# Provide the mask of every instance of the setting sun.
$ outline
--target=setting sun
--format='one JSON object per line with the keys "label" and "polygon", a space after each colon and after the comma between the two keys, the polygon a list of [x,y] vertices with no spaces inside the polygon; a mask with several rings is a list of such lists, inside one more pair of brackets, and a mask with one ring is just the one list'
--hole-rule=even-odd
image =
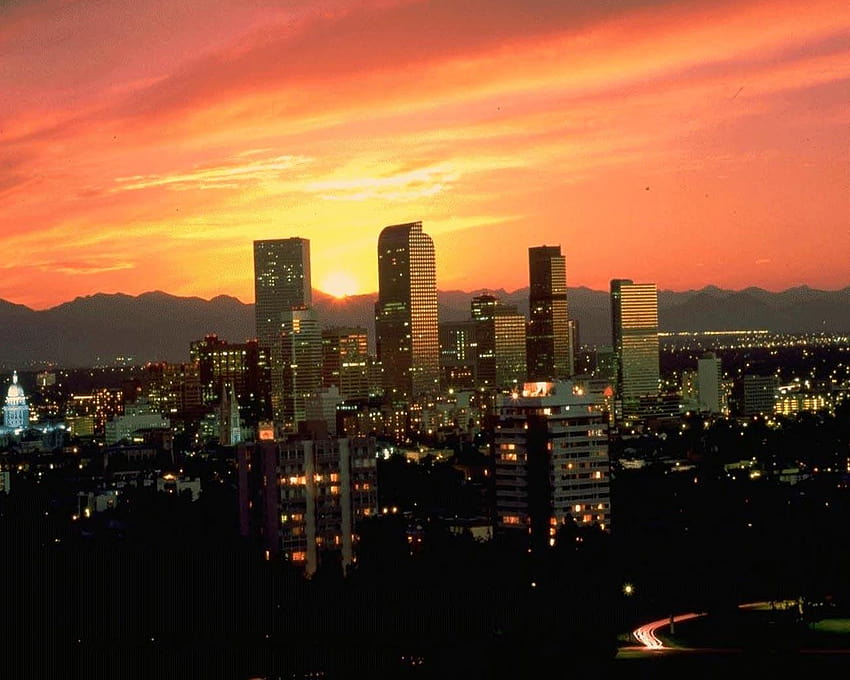
{"label": "setting sun", "polygon": [[340,298],[357,293],[357,284],[354,278],[349,274],[342,272],[332,272],[324,279],[319,289],[335,297]]}

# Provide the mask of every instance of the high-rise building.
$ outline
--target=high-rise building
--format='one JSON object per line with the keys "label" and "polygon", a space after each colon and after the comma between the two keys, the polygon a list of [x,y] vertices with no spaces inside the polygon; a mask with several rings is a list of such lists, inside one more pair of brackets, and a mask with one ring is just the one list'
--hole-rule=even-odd
{"label": "high-rise building", "polygon": [[621,402],[624,415],[634,411],[642,397],[653,397],[658,394],[660,372],[659,363],[658,316],[657,292],[655,283],[636,283],[627,279],[616,279],[611,281],[610,297],[611,301],[613,346],[617,362],[617,381],[616,390],[617,400]]}
{"label": "high-rise building", "polygon": [[496,524],[504,530],[515,529],[529,533],[532,545],[542,547],[553,540],[559,525],[569,516],[579,524],[596,524],[606,531],[611,527],[610,466],[608,447],[608,420],[602,399],[597,395],[580,394],[573,384],[567,381],[554,383],[541,382],[525,384],[521,393],[501,397],[497,407],[497,420],[494,434],[495,496]]}
{"label": "high-rise building", "polygon": [[322,383],[325,388],[336,386],[342,399],[354,399],[369,398],[368,352],[367,329],[359,327],[350,328],[340,327],[333,327],[322,330]]}
{"label": "high-rise building", "polygon": [[440,361],[442,384],[446,388],[470,388],[474,386],[477,369],[477,324],[473,321],[451,321],[439,323]]}
{"label": "high-rise building", "polygon": [[404,400],[435,391],[439,383],[439,349],[435,254],[432,239],[422,231],[421,221],[390,226],[383,229],[378,240],[378,272],[379,292],[375,310],[377,351],[383,370],[385,396],[392,400]]}
{"label": "high-rise building", "polygon": [[[185,363],[151,362],[145,365],[143,375],[138,390],[128,391],[129,401],[139,397],[146,398],[153,408],[169,418],[176,431],[193,430],[192,424],[202,416],[204,409],[198,366],[196,362]],[[100,400],[99,417],[95,422],[95,434],[104,432],[104,424],[108,418],[103,416],[112,416],[121,412],[115,410],[114,401],[119,401],[123,409],[124,390],[118,390],[112,397],[113,406],[108,405],[109,398],[94,392],[96,403]]]}
{"label": "high-rise building", "polygon": [[702,356],[698,361],[698,410],[703,413],[718,414],[724,410],[724,394],[722,386],[722,375],[721,360],[712,351]]}
{"label": "high-rise building", "polygon": [[282,374],[281,392],[272,394],[272,402],[276,421],[283,430],[290,432],[296,432],[299,423],[316,416],[317,398],[322,385],[322,341],[320,325],[314,311],[309,307],[291,308],[284,315],[280,339]]}
{"label": "high-rise building", "polygon": [[567,378],[574,373],[574,361],[570,338],[565,259],[559,246],[549,246],[529,247],[529,318],[526,335],[528,379],[534,381],[543,381]]}
{"label": "high-rise building", "polygon": [[260,347],[268,347],[270,355],[270,376],[272,411],[280,429],[288,427],[283,421],[284,401],[292,402],[295,395],[285,394],[284,377],[285,369],[281,337],[285,324],[292,323],[292,310],[309,308],[312,304],[312,296],[309,240],[296,237],[292,238],[254,241],[255,313],[257,337]]}
{"label": "high-rise building", "polygon": [[474,298],[471,304],[472,317],[476,324],[477,350],[477,385],[484,387],[514,387],[525,382],[527,371],[526,340],[526,318],[518,312],[515,306],[503,305],[499,299],[491,295],[482,295]]}
{"label": "high-rise building", "polygon": [[748,416],[764,414],[773,415],[779,395],[779,378],[775,375],[767,375],[745,374],[742,379],[743,393],[743,400],[742,409],[743,415]]}
{"label": "high-rise building", "polygon": [[496,308],[501,305],[500,299],[493,295],[485,293],[474,297],[471,302],[471,317],[473,321],[479,321],[491,318]]}
{"label": "high-rise building", "polygon": [[354,561],[358,522],[377,513],[376,445],[373,438],[350,438],[330,439],[324,437],[316,439],[294,439],[240,444],[237,449],[240,528],[242,534],[253,539],[267,556],[278,555],[304,568],[307,575],[312,575],[324,557],[334,556],[345,569]]}
{"label": "high-rise building", "polygon": [[310,258],[310,242],[306,239],[294,237],[285,239],[265,240],[254,241],[255,314],[257,338],[261,346],[273,347],[278,339],[283,319],[282,314],[295,307],[312,306]]}
{"label": "high-rise building", "polygon": [[241,419],[250,427],[256,426],[258,422],[271,417],[271,361],[269,348],[261,345],[257,340],[250,340],[244,343],[231,343],[220,338],[215,334],[209,334],[201,340],[190,343],[190,360],[196,364],[202,391],[203,403],[208,407],[220,402],[223,386],[233,385],[240,410]]}

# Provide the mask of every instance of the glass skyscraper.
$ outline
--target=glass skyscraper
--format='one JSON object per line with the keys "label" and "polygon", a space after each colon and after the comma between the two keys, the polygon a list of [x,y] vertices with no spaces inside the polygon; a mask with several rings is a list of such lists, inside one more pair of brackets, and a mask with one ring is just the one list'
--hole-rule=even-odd
{"label": "glass skyscraper", "polygon": [[544,381],[570,377],[573,371],[573,354],[570,339],[566,278],[566,265],[559,246],[529,247],[529,320],[526,337],[528,378],[532,381]]}
{"label": "glass skyscraper", "polygon": [[294,307],[312,306],[312,297],[310,263],[310,242],[306,239],[294,237],[285,239],[263,240],[254,241],[255,310],[257,338],[262,346],[271,347],[278,339],[282,325],[284,312],[288,312]]}
{"label": "glass skyscraper", "polygon": [[[303,376],[296,381],[291,375],[285,375],[285,360],[281,334],[285,332],[290,341],[287,349],[288,357],[305,352],[304,343],[314,340],[318,347],[307,352],[312,357],[316,350],[321,358],[321,336],[312,332],[302,335],[292,329],[300,324],[301,316],[305,317],[305,329],[313,325],[306,311],[312,304],[309,240],[296,237],[286,239],[260,240],[254,242],[255,312],[257,337],[260,347],[269,347],[271,368],[271,399],[273,415],[279,427],[292,430],[297,424],[294,420],[303,415],[304,396],[312,389],[313,368],[305,370],[309,377]],[[293,391],[295,382],[299,383],[297,394]],[[297,349],[293,349],[292,341],[296,341]]]}
{"label": "glass skyscraper", "polygon": [[611,300],[613,345],[617,363],[617,398],[622,402],[624,412],[633,411],[631,407],[639,402],[641,397],[657,395],[659,390],[659,373],[658,306],[656,285],[652,283],[637,284],[627,279],[613,279],[611,283],[610,294]]}
{"label": "glass skyscraper", "polygon": [[526,344],[526,318],[513,306],[503,305],[498,298],[486,294],[473,298],[471,305],[472,317],[477,327],[477,385],[489,387],[516,387],[525,381],[527,369]]}
{"label": "glass skyscraper", "polygon": [[378,270],[379,292],[375,309],[376,329],[376,347],[383,371],[384,394],[390,399],[407,400],[421,394],[435,391],[439,385],[439,354],[438,315],[434,247],[432,239],[422,231],[421,221],[389,226],[383,229],[378,240]]}

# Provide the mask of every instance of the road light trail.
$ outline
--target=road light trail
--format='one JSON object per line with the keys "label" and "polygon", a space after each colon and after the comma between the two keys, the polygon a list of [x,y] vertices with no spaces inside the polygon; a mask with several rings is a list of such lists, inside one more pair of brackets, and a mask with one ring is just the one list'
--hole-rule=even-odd
{"label": "road light trail", "polygon": [[[657,630],[671,624],[671,617],[665,617],[645,624],[632,632],[633,637],[645,647],[654,650],[672,649],[664,645],[662,641],[656,635]],[[756,609],[765,609],[777,604],[765,601],[739,605],[739,609],[747,610]],[[672,623],[677,623],[690,620],[701,617],[706,615],[706,613],[688,613],[677,615],[672,617]]]}
{"label": "road light trail", "polygon": [[[669,626],[671,622],[671,618],[668,617],[645,624],[633,631],[632,635],[643,645],[647,648],[657,650],[668,649],[656,635],[657,630],[665,626]],[[705,613],[686,613],[672,617],[673,624],[697,618],[705,615]]]}

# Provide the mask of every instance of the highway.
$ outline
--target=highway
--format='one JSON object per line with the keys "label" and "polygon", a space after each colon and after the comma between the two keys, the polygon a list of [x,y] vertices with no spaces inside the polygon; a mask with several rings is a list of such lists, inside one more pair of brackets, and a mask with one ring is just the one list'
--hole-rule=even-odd
{"label": "highway", "polygon": [[705,613],[686,613],[660,619],[645,624],[636,629],[632,632],[632,636],[642,645],[647,648],[653,650],[661,650],[668,649],[656,635],[656,631],[666,626],[670,626],[671,622],[676,623],[686,621],[705,616]]}
{"label": "highway", "polygon": [[[644,649],[661,651],[680,648],[665,646],[661,639],[657,636],[657,631],[662,628],[671,626],[671,620],[673,624],[686,621],[705,616],[705,612],[696,613],[692,612],[663,618],[647,623],[632,631],[632,636]],[[792,606],[794,601],[789,601],[772,603],[767,601],[739,604],[739,609],[746,610],[771,608],[771,606],[782,607]]]}

